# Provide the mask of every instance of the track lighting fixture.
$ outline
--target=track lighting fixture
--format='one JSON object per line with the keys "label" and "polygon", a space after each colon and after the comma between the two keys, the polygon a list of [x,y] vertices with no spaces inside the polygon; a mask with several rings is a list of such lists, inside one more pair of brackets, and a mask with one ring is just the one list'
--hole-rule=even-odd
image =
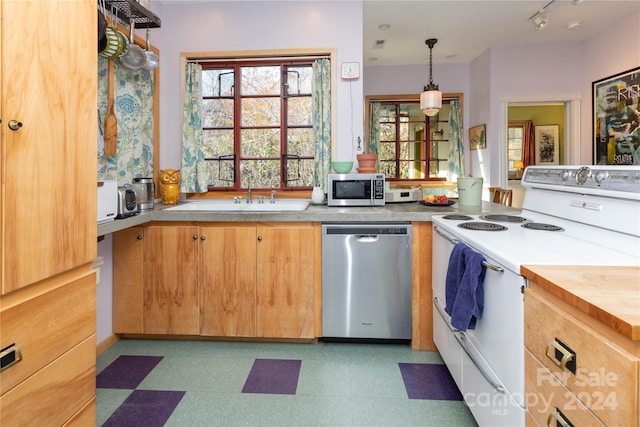
{"label": "track lighting fixture", "polygon": [[536,31],[541,29],[545,27],[548,23],[548,16],[547,12],[543,9],[542,9],[538,12],[531,18],[530,19],[532,22]]}
{"label": "track lighting fixture", "polygon": [[425,41],[429,48],[429,84],[424,87],[424,91],[420,96],[420,108],[426,116],[432,116],[436,115],[442,107],[442,94],[439,90],[439,86],[433,83],[432,74],[432,50],[438,39],[433,38]]}

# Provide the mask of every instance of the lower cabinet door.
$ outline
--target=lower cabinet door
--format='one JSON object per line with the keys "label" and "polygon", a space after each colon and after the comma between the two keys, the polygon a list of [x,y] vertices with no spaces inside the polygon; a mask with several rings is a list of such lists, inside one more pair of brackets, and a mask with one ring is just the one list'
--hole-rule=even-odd
{"label": "lower cabinet door", "polygon": [[[63,425],[84,407],[91,399],[95,398],[96,376],[95,368],[96,358],[96,339],[94,334],[0,397],[0,426],[56,426]],[[89,419],[95,419],[95,412],[87,414]]]}

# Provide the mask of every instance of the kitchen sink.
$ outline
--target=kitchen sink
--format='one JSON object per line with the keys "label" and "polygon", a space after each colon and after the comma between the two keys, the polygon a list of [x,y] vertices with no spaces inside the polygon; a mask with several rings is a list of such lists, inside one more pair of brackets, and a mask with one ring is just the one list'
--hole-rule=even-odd
{"label": "kitchen sink", "polygon": [[217,199],[219,200],[196,201],[179,204],[175,206],[163,209],[166,211],[176,211],[233,212],[270,212],[293,211],[301,211],[306,209],[309,204],[309,200],[299,199],[276,199],[275,203],[270,203],[268,199],[261,203],[256,199],[251,203],[246,203],[246,199],[241,200],[239,204],[232,199]]}

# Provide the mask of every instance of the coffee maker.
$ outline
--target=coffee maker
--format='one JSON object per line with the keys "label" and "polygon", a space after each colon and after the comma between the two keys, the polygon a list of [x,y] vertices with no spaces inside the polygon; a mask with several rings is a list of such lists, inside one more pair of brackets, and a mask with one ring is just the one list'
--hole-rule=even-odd
{"label": "coffee maker", "polygon": [[140,211],[144,211],[153,210],[154,206],[154,197],[155,191],[153,178],[133,178],[132,186],[136,192],[137,200]]}

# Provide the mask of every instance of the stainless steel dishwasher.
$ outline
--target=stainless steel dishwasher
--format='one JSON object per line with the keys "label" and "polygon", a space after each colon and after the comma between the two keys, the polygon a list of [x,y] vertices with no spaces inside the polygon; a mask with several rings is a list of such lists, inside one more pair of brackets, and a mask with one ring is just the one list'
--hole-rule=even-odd
{"label": "stainless steel dishwasher", "polygon": [[353,338],[407,340],[411,339],[411,268],[412,264],[411,235],[411,225],[407,223],[327,223],[322,225],[322,292],[323,338]]}

